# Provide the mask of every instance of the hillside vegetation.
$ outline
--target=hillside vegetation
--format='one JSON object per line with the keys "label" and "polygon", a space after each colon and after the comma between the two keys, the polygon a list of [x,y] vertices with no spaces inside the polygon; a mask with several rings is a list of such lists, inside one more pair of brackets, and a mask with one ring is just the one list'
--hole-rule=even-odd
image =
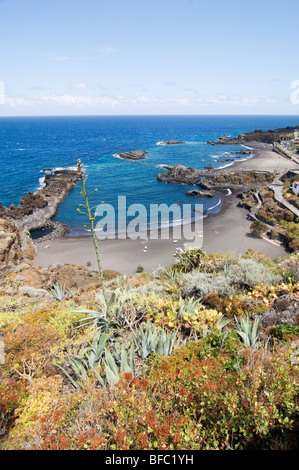
{"label": "hillside vegetation", "polygon": [[[8,289],[15,289],[20,272],[7,272],[0,293],[0,327],[5,356],[1,369],[0,392],[0,428],[2,449],[97,450],[180,449],[203,450],[296,449],[298,442],[298,367],[299,337],[298,309],[299,301],[299,254],[294,254],[274,261],[260,253],[250,251],[237,257],[234,253],[208,255],[202,250],[176,251],[173,266],[133,276],[122,276],[114,272],[104,272],[105,296],[94,274],[84,286],[68,287],[59,282],[53,283],[46,296],[33,297],[26,293],[8,294]],[[26,265],[21,273],[33,267]]]}

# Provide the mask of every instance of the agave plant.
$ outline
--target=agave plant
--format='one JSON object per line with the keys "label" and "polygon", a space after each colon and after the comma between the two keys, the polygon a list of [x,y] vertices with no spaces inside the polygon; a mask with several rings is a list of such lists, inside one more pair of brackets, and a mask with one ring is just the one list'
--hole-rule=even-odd
{"label": "agave plant", "polygon": [[179,299],[179,306],[177,316],[178,319],[182,318],[182,316],[184,312],[188,313],[193,314],[195,313],[195,309],[199,307],[201,303],[199,299],[195,299],[192,297],[186,300],[181,297]]}
{"label": "agave plant", "polygon": [[97,379],[101,386],[104,386],[104,381],[95,368],[101,365],[102,359],[106,344],[110,336],[109,334],[106,334],[99,331],[96,335],[91,345],[83,348],[80,350],[77,356],[69,359],[69,366],[72,370],[72,375],[63,367],[58,364],[56,364],[66,375],[74,386],[77,389],[81,387],[81,383],[87,378],[89,370],[92,370]]}
{"label": "agave plant", "polygon": [[259,333],[260,317],[256,317],[252,325],[249,316],[247,316],[246,320],[243,318],[240,319],[240,323],[235,317],[236,328],[237,326],[237,332],[242,339],[245,346],[250,347],[254,347],[257,342],[258,337]]}
{"label": "agave plant", "polygon": [[151,353],[155,351],[159,340],[159,335],[158,330],[152,323],[148,322],[145,330],[140,326],[136,333],[136,337],[134,338],[134,342],[137,349],[137,355],[143,359],[147,358]]}
{"label": "agave plant", "polygon": [[160,335],[156,350],[155,352],[166,357],[170,355],[174,349],[175,347],[175,342],[177,338],[177,333],[176,331],[171,334],[167,334],[167,332],[163,329]]}
{"label": "agave plant", "polygon": [[110,297],[106,297],[102,294],[98,294],[98,304],[94,305],[95,310],[80,310],[79,313],[88,314],[89,316],[79,320],[82,324],[80,326],[87,326],[91,324],[95,323],[100,331],[109,331],[110,328],[119,326],[120,319],[121,315],[121,311],[123,307],[129,296],[129,291],[119,289],[115,289]]}
{"label": "agave plant", "polygon": [[230,322],[230,320],[225,318],[223,315],[221,318],[217,320],[216,324],[216,328],[220,330],[221,332]]}
{"label": "agave plant", "polygon": [[166,276],[168,277],[171,282],[176,283],[181,277],[181,273],[175,270],[170,268],[165,271]]}
{"label": "agave plant", "polygon": [[122,349],[121,347],[120,358],[117,353],[112,354],[107,348],[105,351],[105,358],[104,363],[106,378],[109,383],[115,384],[119,381],[121,372],[131,372],[134,377],[135,373],[134,347],[134,346],[132,341],[129,353],[123,344]]}
{"label": "agave plant", "polygon": [[54,288],[50,288],[49,291],[53,296],[56,300],[61,301],[63,301],[65,298],[66,292],[64,287],[59,285],[60,284],[56,284],[52,287]]}
{"label": "agave plant", "polygon": [[170,355],[174,348],[177,337],[177,332],[169,334],[164,330],[159,330],[156,326],[149,322],[148,322],[145,330],[144,331],[140,325],[139,330],[138,328],[134,341],[138,356],[143,359],[146,359],[150,354],[155,353],[160,354],[166,356]]}

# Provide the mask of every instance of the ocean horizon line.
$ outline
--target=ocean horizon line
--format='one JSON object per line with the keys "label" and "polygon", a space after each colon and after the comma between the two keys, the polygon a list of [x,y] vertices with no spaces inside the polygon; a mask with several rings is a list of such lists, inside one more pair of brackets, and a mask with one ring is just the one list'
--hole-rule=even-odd
{"label": "ocean horizon line", "polygon": [[59,118],[80,117],[140,117],[196,117],[233,117],[239,116],[242,117],[292,117],[299,116],[297,113],[291,114],[284,114],[286,113],[278,114],[270,114],[230,113],[205,114],[207,113],[200,114],[198,113],[177,114],[138,114],[133,113],[131,114],[43,114],[21,115],[0,115],[0,119],[5,118],[40,118],[55,117]]}

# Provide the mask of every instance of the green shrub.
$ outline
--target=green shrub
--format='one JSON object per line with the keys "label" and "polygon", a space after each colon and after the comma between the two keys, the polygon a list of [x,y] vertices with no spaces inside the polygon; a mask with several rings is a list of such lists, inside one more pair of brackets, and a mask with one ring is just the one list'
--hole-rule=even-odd
{"label": "green shrub", "polygon": [[295,282],[299,280],[299,253],[295,253],[286,257],[278,263],[277,267],[285,278],[289,278],[294,279]]}
{"label": "green shrub", "polygon": [[253,233],[256,237],[260,237],[265,233],[269,230],[268,229],[267,225],[262,222],[258,221],[254,221],[251,225],[250,228]]}
{"label": "green shrub", "polygon": [[298,391],[296,367],[288,360],[289,350],[284,348],[277,350],[276,355],[264,350],[240,349],[240,343],[232,336],[211,332],[205,339],[176,350],[170,357],[155,360],[147,377],[134,377],[126,372],[115,387],[96,389],[93,384],[72,393],[59,393],[50,382],[36,381],[29,400],[19,408],[20,415],[5,444],[5,449],[66,450],[72,449],[125,450],[257,450],[296,450],[296,418],[298,414],[296,399]]}
{"label": "green shrub", "polygon": [[282,280],[281,275],[274,273],[272,269],[264,264],[251,259],[247,259],[241,258],[237,263],[230,266],[228,271],[228,275],[231,284],[248,287],[252,288],[259,284],[274,285],[279,284]]}
{"label": "green shrub", "polygon": [[177,248],[175,256],[177,261],[173,268],[178,271],[186,273],[191,271],[196,268],[200,266],[206,257],[205,253],[202,249],[198,248],[191,248],[184,251]]}
{"label": "green shrub", "polygon": [[211,293],[215,293],[226,296],[233,295],[236,291],[231,285],[231,281],[229,277],[223,274],[204,273],[195,271],[191,272],[182,276],[183,283],[182,288],[182,296],[187,297],[195,296],[199,298],[203,298]]}

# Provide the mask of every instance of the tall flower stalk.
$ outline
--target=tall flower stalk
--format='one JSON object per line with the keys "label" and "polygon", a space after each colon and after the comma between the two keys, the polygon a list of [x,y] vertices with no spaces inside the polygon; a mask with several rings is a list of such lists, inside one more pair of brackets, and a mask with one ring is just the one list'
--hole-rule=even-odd
{"label": "tall flower stalk", "polygon": [[[105,300],[107,305],[108,305],[107,295],[106,294],[104,282],[103,272],[100,259],[100,255],[96,236],[94,228],[94,221],[95,217],[92,214],[88,199],[88,195],[86,191],[86,187],[85,183],[88,175],[85,176],[82,169],[83,165],[80,159],[78,159],[77,164],[77,169],[79,178],[81,182],[82,191],[81,192],[85,201],[85,207],[87,212],[82,212],[80,208],[76,209],[82,213],[87,214],[89,220],[92,237],[96,255],[97,262],[101,283],[103,294]],[[81,203],[79,207],[84,207]],[[96,188],[95,192],[98,190]]]}

